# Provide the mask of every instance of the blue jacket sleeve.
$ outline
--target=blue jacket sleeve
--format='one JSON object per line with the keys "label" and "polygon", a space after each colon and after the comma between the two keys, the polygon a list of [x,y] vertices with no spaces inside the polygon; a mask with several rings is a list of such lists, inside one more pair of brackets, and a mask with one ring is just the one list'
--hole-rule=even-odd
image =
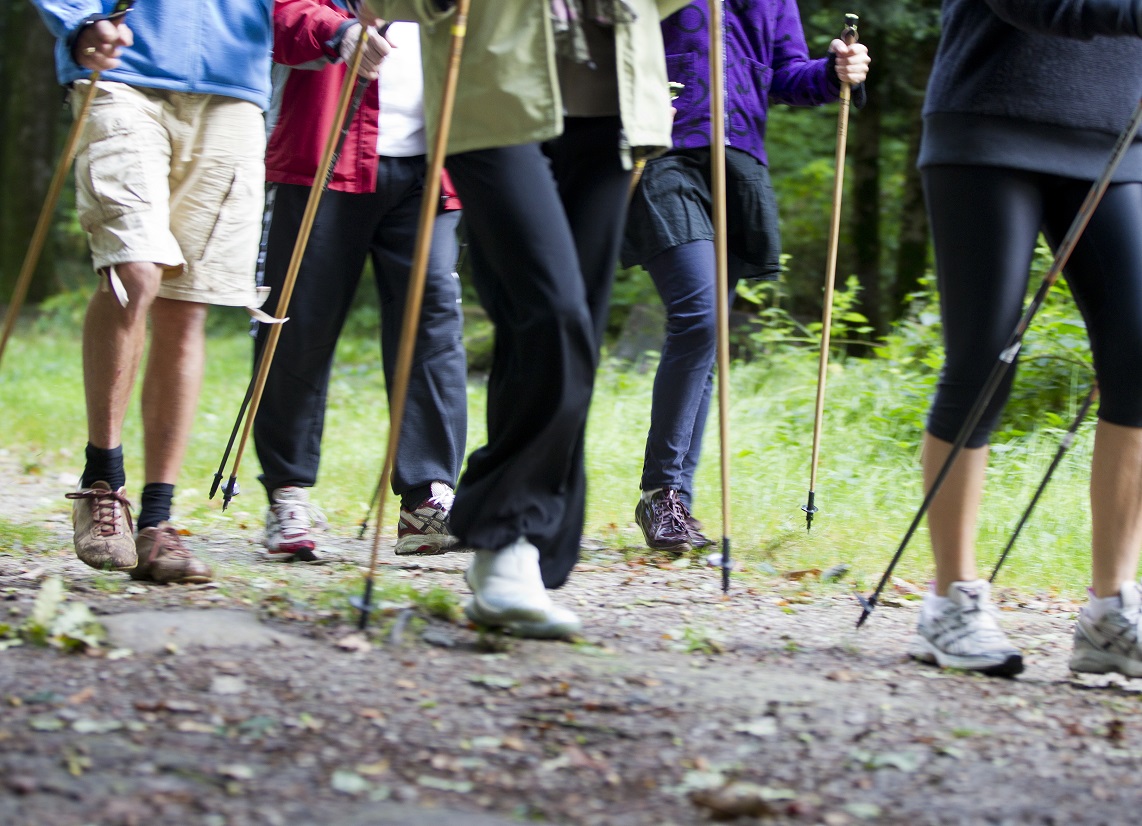
{"label": "blue jacket sleeve", "polygon": [[98,0],[31,0],[50,31],[57,39],[64,40],[85,20],[92,15],[105,13],[104,4]]}

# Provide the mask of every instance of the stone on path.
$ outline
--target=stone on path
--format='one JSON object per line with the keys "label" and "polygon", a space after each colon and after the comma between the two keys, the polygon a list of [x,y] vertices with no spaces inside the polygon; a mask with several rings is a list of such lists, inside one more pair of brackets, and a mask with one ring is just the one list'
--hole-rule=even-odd
{"label": "stone on path", "polygon": [[299,641],[292,636],[280,633],[265,626],[251,613],[239,610],[210,610],[145,611],[125,613],[97,617],[108,631],[108,641],[113,647],[129,649],[141,653],[160,652],[172,645],[181,649],[196,647],[213,649],[239,647],[255,648],[295,644]]}

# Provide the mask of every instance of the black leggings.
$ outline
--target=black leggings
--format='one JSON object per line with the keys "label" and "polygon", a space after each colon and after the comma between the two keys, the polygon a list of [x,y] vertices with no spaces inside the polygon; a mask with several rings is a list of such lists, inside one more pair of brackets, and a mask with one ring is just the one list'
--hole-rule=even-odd
{"label": "black leggings", "polygon": [[[928,431],[938,438],[953,442],[1022,314],[1030,266],[1040,230],[1053,250],[1059,245],[1091,186],[1090,182],[1013,169],[966,166],[935,166],[923,170],[923,180],[936,253],[936,267],[947,356],[928,421]],[[1099,418],[1113,424],[1142,428],[1142,183],[1111,184],[1063,272],[1086,323],[1101,397]],[[1009,394],[1014,370],[1010,371],[966,444],[970,448],[985,446]]]}

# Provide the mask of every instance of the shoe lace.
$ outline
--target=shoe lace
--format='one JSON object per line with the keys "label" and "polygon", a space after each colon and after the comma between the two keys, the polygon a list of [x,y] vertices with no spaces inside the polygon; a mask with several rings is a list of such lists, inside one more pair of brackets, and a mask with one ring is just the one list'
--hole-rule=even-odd
{"label": "shoe lace", "polygon": [[427,504],[441,511],[446,515],[450,513],[455,499],[455,494],[451,487],[442,484],[434,483],[431,487],[431,494],[426,501]]}
{"label": "shoe lace", "polygon": [[675,490],[667,490],[662,496],[654,499],[652,505],[657,520],[667,519],[678,531],[688,532],[687,518],[689,514],[686,510],[685,506]]}
{"label": "shoe lace", "polygon": [[65,498],[75,500],[85,499],[91,501],[93,528],[98,535],[105,537],[120,534],[120,519],[125,517],[128,532],[133,533],[134,529],[130,513],[130,501],[119,491],[106,490],[99,488],[87,488],[65,494]]}
{"label": "shoe lace", "polygon": [[294,500],[279,500],[274,502],[272,510],[282,532],[305,532],[315,525],[324,525],[326,521],[326,516],[320,509],[308,501]]}
{"label": "shoe lace", "polygon": [[183,544],[181,536],[175,528],[169,525],[161,525],[154,528],[155,536],[147,561],[151,562],[160,557],[189,558],[193,555]]}

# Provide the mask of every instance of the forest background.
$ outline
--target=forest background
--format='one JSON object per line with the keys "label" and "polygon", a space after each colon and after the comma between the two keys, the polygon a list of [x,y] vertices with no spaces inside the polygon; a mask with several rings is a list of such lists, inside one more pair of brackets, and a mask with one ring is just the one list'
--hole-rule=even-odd
{"label": "forest background", "polygon": [[[812,55],[822,55],[850,10],[861,14],[860,36],[872,55],[868,106],[851,116],[831,368],[818,504],[824,509],[808,538],[799,506],[805,502],[836,132],[836,107],[773,110],[768,135],[772,176],[779,200],[787,271],[780,284],[742,287],[734,307],[732,441],[736,542],[748,564],[787,569],[849,564],[857,581],[876,574],[918,503],[917,444],[942,354],[929,236],[916,160],[924,90],[938,38],[938,4],[909,0],[872,0],[845,7],[805,0],[799,3]],[[69,183],[31,287],[27,320],[0,373],[0,409],[8,445],[23,445],[29,470],[54,472],[75,465],[73,453],[53,454],[63,434],[83,432],[76,335],[91,284],[89,259]],[[0,303],[11,291],[71,119],[53,72],[52,39],[27,0],[0,0]],[[1029,335],[1015,391],[997,439],[982,535],[1001,547],[1036,485],[1092,380],[1083,326],[1064,285],[1058,286]],[[617,273],[608,348],[591,425],[591,483],[596,495],[588,515],[588,533],[612,545],[639,544],[630,516],[636,495],[662,309],[648,277],[638,268]],[[385,405],[377,380],[375,295],[365,287],[341,348],[328,425],[322,499],[333,515],[351,520],[362,511],[380,460],[376,409]],[[1015,562],[1006,577],[1073,590],[1084,581],[1087,517],[1082,466],[1089,458],[1089,432],[1084,428],[1023,540],[1037,552]],[[214,313],[204,412],[186,472],[208,479],[224,444],[250,367],[243,313]],[[469,282],[465,283],[474,412],[482,401],[482,376],[491,338]],[[700,515],[716,535],[720,486],[712,431],[699,481]],[[217,509],[196,500],[191,518],[217,518]],[[926,564],[917,553],[901,571],[923,577]],[[470,447],[482,437],[482,416],[473,412]],[[1041,250],[1039,273],[1050,259]]]}

